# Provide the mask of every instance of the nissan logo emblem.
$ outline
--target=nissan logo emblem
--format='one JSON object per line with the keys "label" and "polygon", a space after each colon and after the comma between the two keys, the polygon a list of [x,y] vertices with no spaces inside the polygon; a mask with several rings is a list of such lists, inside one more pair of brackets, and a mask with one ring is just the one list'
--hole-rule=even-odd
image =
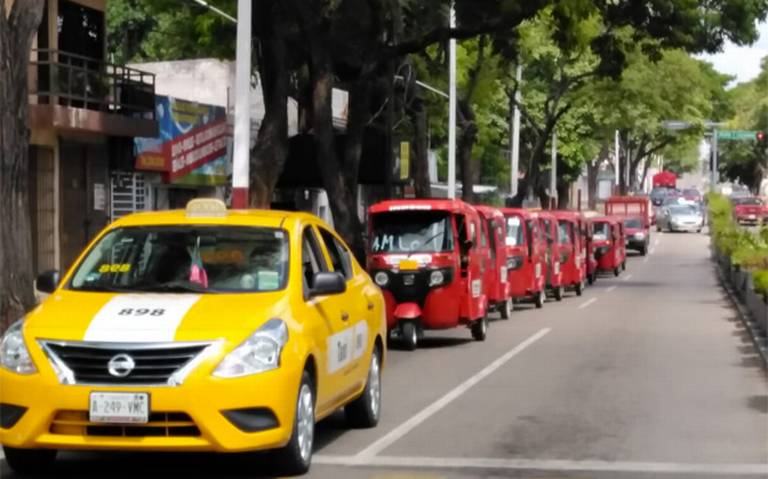
{"label": "nissan logo emblem", "polygon": [[136,365],[134,359],[127,354],[118,354],[111,358],[107,364],[108,371],[112,376],[122,378],[127,376],[132,372]]}

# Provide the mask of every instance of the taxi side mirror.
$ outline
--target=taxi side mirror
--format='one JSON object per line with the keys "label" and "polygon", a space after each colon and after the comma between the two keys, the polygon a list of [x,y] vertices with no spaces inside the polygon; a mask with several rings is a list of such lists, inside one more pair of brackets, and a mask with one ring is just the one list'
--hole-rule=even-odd
{"label": "taxi side mirror", "polygon": [[49,294],[54,292],[60,280],[60,276],[58,270],[50,270],[40,274],[36,280],[36,289],[40,292]]}
{"label": "taxi side mirror", "polygon": [[310,297],[333,295],[344,293],[346,290],[346,281],[343,275],[338,272],[320,272],[314,275],[312,287],[310,289],[309,293]]}

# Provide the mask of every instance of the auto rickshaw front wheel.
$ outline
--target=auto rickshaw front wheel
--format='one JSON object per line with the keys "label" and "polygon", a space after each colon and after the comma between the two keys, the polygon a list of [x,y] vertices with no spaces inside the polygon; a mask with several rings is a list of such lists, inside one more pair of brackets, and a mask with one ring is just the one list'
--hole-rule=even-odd
{"label": "auto rickshaw front wheel", "polygon": [[401,342],[406,350],[411,351],[415,350],[417,346],[418,342],[418,331],[416,325],[414,321],[405,321],[400,324],[400,336]]}
{"label": "auto rickshaw front wheel", "polygon": [[616,267],[614,270],[614,274],[617,278],[620,274],[620,267]]}
{"label": "auto rickshaw front wheel", "polygon": [[625,271],[626,269],[626,261],[624,261],[623,263],[622,261],[621,267],[622,271]]}
{"label": "auto rickshaw front wheel", "polygon": [[484,316],[479,319],[473,322],[471,326],[471,333],[473,338],[477,341],[483,341],[487,338],[488,321],[486,316]]}
{"label": "auto rickshaw front wheel", "polygon": [[595,283],[596,279],[596,272],[592,272],[592,273],[588,275],[587,280],[589,285],[593,285]]}
{"label": "auto rickshaw front wheel", "polygon": [[500,313],[502,319],[510,319],[511,316],[514,309],[514,304],[512,298],[505,299],[505,301],[501,303]]}

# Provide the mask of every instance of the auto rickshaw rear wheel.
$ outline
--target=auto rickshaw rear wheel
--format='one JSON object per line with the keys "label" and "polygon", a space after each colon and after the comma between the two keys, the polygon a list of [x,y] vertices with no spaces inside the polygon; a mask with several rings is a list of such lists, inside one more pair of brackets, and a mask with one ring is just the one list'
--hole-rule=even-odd
{"label": "auto rickshaw rear wheel", "polygon": [[472,336],[475,340],[479,341],[483,341],[487,338],[488,321],[486,316],[484,316],[479,319],[473,322],[471,326],[471,330]]}
{"label": "auto rickshaw rear wheel", "polygon": [[418,342],[418,330],[415,321],[405,321],[400,324],[400,331],[401,341],[406,350],[411,351],[415,350],[417,346]]}
{"label": "auto rickshaw rear wheel", "polygon": [[514,309],[514,304],[512,299],[508,297],[508,299],[501,303],[500,311],[502,319],[510,319],[512,312]]}
{"label": "auto rickshaw rear wheel", "polygon": [[596,272],[591,272],[593,273],[589,274],[587,280],[589,285],[593,285],[596,280]]}
{"label": "auto rickshaw rear wheel", "polygon": [[617,266],[614,270],[614,274],[617,278],[619,276],[620,272],[620,268],[618,267]]}
{"label": "auto rickshaw rear wheel", "polygon": [[626,261],[624,261],[623,263],[622,261],[621,267],[622,271],[625,271],[626,269]]}
{"label": "auto rickshaw rear wheel", "polygon": [[564,295],[564,289],[562,285],[554,289],[554,296],[556,300],[556,301],[560,301],[563,299]]}
{"label": "auto rickshaw rear wheel", "polygon": [[575,293],[576,291],[577,296],[581,296],[584,290],[584,281],[579,281],[581,282],[578,282],[575,288]]}
{"label": "auto rickshaw rear wheel", "polygon": [[538,308],[542,308],[546,300],[546,294],[544,290],[543,289],[536,293],[535,294],[534,299],[535,307]]}

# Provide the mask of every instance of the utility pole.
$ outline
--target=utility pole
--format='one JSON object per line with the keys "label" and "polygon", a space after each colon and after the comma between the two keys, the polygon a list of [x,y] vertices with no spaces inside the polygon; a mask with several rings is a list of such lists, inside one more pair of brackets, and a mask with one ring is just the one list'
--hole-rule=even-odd
{"label": "utility pole", "polygon": [[249,201],[249,170],[250,148],[250,87],[251,65],[251,38],[252,0],[238,0],[238,13],[236,48],[235,101],[234,148],[232,182],[232,207],[236,209],[243,209],[248,207]]}
{"label": "utility pole", "polygon": [[719,181],[718,168],[718,129],[714,127],[712,135],[712,150],[713,160],[712,165],[710,191],[715,192]]}
{"label": "utility pole", "polygon": [[519,106],[521,99],[522,63],[518,60],[516,71],[516,89],[515,93],[511,126],[510,177],[510,197],[516,197],[518,193],[519,152],[520,126],[520,111]]}
{"label": "utility pole", "polygon": [[553,204],[551,205],[551,209],[555,209],[557,205],[558,196],[557,189],[557,136],[556,129],[553,129],[552,135],[551,146],[551,166],[550,189],[550,198],[552,198]]}
{"label": "utility pole", "polygon": [[619,169],[620,163],[620,153],[619,130],[615,130],[614,141],[614,154],[615,186],[618,187],[620,182]]}
{"label": "utility pole", "polygon": [[[453,199],[456,197],[456,98],[457,94],[456,87],[456,40],[450,37],[449,42],[449,114],[448,137],[448,198]],[[456,26],[455,9],[451,3],[449,25],[452,31]]]}

